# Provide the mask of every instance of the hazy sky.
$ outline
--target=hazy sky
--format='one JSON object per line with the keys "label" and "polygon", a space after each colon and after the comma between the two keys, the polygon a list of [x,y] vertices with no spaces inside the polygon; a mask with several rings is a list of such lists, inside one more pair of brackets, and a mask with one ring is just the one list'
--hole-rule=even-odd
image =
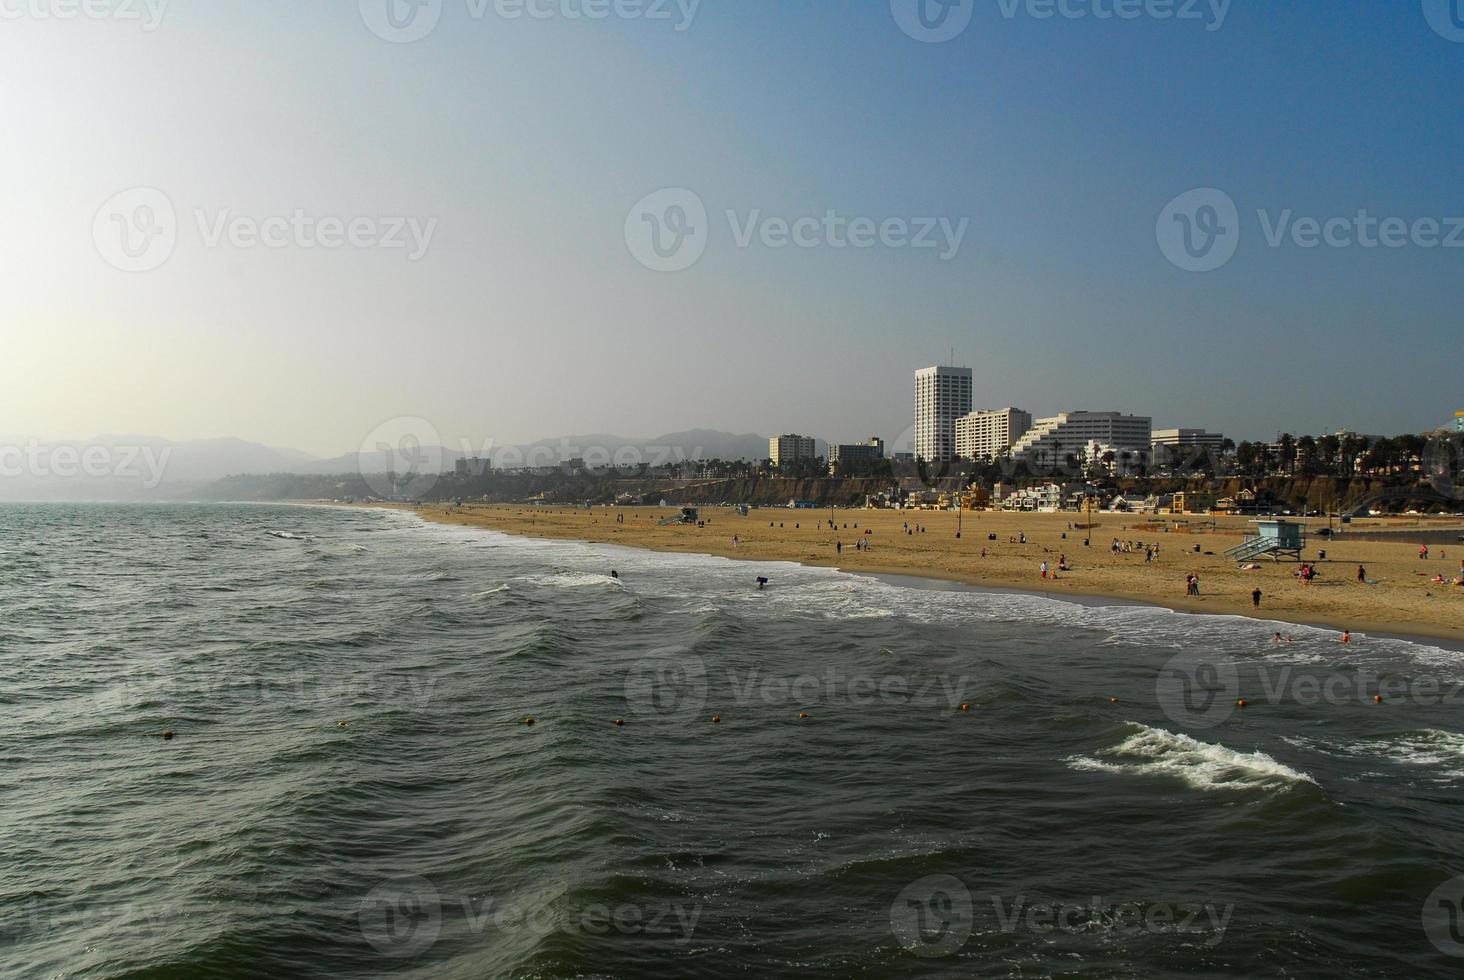
{"label": "hazy sky", "polygon": [[[947,11],[911,0],[258,0],[149,6],[144,0],[90,0],[92,15],[63,17],[79,0],[0,0],[0,432],[79,439],[107,431],[184,438],[230,435],[331,455],[354,448],[382,420],[409,414],[430,419],[449,444],[608,431],[642,436],[691,427],[893,439],[912,423],[913,370],[950,357],[975,368],[976,402],[1042,414],[1077,408],[1152,413],[1157,424],[1216,427],[1239,438],[1350,427],[1373,433],[1422,430],[1464,408],[1459,313],[1464,310],[1464,22],[1461,0],[1122,0],[1137,18],[1101,17],[1115,0],[968,0]],[[940,247],[915,248],[895,224],[870,247],[835,247],[896,217]],[[1367,215],[1408,223],[1400,247],[1368,247]],[[249,223],[301,212],[306,231],[270,226],[275,248],[249,238]],[[776,220],[836,215],[786,248]],[[1214,187],[1235,201],[1238,228],[1213,196],[1165,211],[1178,195]],[[1303,217],[1338,223],[1310,248]],[[1191,272],[1232,235],[1233,259]],[[1186,222],[1202,260],[1174,252]]]}

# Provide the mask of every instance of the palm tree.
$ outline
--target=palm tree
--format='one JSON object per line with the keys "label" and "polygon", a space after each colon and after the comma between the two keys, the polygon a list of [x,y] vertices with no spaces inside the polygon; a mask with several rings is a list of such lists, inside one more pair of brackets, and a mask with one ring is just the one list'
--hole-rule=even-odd
{"label": "palm tree", "polygon": [[1322,473],[1328,475],[1337,475],[1342,448],[1342,441],[1337,435],[1326,435],[1317,440],[1317,446],[1319,457],[1319,468]]}
{"label": "palm tree", "polygon": [[1279,440],[1279,463],[1283,471],[1287,473],[1294,473],[1296,458],[1296,439],[1291,433],[1283,433]]}
{"label": "palm tree", "polygon": [[1297,463],[1303,476],[1315,476],[1318,471],[1318,447],[1317,440],[1309,434],[1300,438],[1297,443]]}

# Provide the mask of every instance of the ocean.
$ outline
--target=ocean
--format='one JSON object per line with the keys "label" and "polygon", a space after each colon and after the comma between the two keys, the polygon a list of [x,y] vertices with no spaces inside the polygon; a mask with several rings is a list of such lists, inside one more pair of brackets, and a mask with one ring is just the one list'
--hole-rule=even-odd
{"label": "ocean", "polygon": [[405,512],[278,506],[0,506],[0,976],[113,978],[398,977],[1446,977],[1464,967],[1464,655],[1429,643],[1360,635],[1346,647],[1328,630],[954,588],[922,588],[829,570],[530,539],[425,523]]}

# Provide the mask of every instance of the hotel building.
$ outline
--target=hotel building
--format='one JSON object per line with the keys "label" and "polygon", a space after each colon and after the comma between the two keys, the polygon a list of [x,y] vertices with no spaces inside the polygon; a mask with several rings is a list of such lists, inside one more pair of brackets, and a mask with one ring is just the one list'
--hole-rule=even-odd
{"label": "hotel building", "polygon": [[1005,409],[976,411],[957,419],[955,426],[956,454],[961,458],[975,461],[994,460],[1004,455],[1033,425],[1032,414],[1009,406]]}
{"label": "hotel building", "polygon": [[791,434],[769,438],[769,457],[774,467],[800,462],[811,461],[816,458],[816,446],[814,438]]}
{"label": "hotel building", "polygon": [[956,454],[955,426],[956,420],[971,413],[973,373],[971,369],[948,366],[935,366],[917,371],[915,377],[916,399],[915,450],[916,457],[929,461],[950,461]]}
{"label": "hotel building", "polygon": [[1153,440],[1152,418],[1132,416],[1114,412],[1067,412],[1051,418],[1037,420],[1033,427],[1012,446],[1011,455],[1013,459],[1024,459],[1040,465],[1061,465],[1069,454],[1077,454],[1085,450],[1091,442],[1110,447],[1116,451],[1151,452]]}
{"label": "hotel building", "polygon": [[868,465],[884,460],[884,441],[878,437],[871,437],[865,443],[835,445],[830,447],[828,464],[830,475],[836,475],[841,464],[858,465]]}

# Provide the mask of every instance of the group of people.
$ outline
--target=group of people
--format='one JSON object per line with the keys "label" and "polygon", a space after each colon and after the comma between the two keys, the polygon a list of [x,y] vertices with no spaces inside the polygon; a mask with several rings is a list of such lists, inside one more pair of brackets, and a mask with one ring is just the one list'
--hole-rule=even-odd
{"label": "group of people", "polygon": [[1319,576],[1314,564],[1308,563],[1303,563],[1297,571],[1292,574],[1300,581],[1303,586],[1310,586],[1315,578]]}
{"label": "group of people", "polygon": [[1188,573],[1186,577],[1187,589],[1187,596],[1200,596],[1200,581],[1198,575],[1194,573]]}
{"label": "group of people", "polygon": [[[1068,559],[1065,554],[1061,554],[1058,561],[1057,570],[1053,572],[1050,565],[1047,560],[1043,560],[1040,566],[1040,574],[1043,579],[1053,578],[1054,580],[1058,578],[1057,572],[1068,572],[1072,570]],[[985,557],[985,550],[983,549],[983,557]]]}
{"label": "group of people", "polygon": [[[1284,636],[1279,632],[1275,632],[1272,642],[1273,646],[1291,645],[1294,642],[1293,637],[1289,635]],[[1351,645],[1352,641],[1350,630],[1343,630],[1340,637],[1340,642],[1344,645]]]}
{"label": "group of people", "polygon": [[1158,544],[1148,545],[1141,541],[1122,541],[1115,537],[1111,543],[1110,549],[1112,554],[1116,556],[1141,552],[1145,553],[1145,563],[1152,563],[1159,555],[1159,548]]}

